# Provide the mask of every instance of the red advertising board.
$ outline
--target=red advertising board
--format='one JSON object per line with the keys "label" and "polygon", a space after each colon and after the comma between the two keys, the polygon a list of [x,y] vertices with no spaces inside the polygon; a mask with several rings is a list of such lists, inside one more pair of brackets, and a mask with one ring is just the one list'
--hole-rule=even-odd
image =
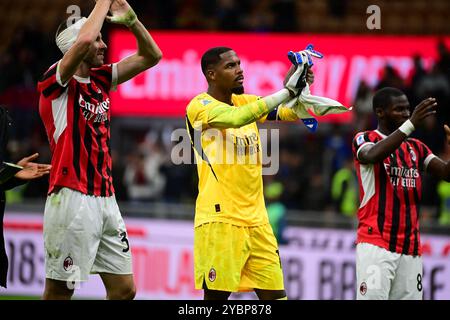
{"label": "red advertising board", "polygon": [[[339,101],[348,107],[352,104],[359,82],[364,79],[370,85],[376,85],[386,64],[394,66],[402,77],[408,78],[413,70],[412,55],[417,54],[422,55],[426,68],[437,58],[437,48],[438,37],[415,37],[332,35],[230,33],[157,32],[151,33],[163,52],[163,58],[158,65],[135,78],[119,86],[117,91],[112,94],[112,111],[114,115],[127,116],[147,116],[180,117],[184,116],[187,103],[196,95],[206,90],[207,86],[200,68],[200,56],[208,49],[215,46],[225,46],[233,48],[241,59],[245,77],[245,92],[263,96],[274,92],[282,87],[282,82],[289,65],[286,53],[290,50],[301,50],[311,43],[325,56],[322,60],[315,60],[315,82],[311,88],[312,94],[331,98]],[[109,52],[111,61],[117,61],[133,53],[136,49],[136,42],[131,32],[119,31],[111,32]],[[320,120],[346,122],[351,121],[351,113],[326,116]],[[445,42],[450,47],[450,37],[445,37]]]}

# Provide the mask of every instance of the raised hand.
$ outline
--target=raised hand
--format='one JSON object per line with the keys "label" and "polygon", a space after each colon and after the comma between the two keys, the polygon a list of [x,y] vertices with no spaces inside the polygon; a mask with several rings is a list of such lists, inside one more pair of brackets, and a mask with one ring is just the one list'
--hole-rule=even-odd
{"label": "raised hand", "polygon": [[424,100],[418,105],[417,105],[411,117],[410,116],[410,120],[416,128],[420,124],[421,124],[424,119],[431,115],[435,114],[436,112],[435,108],[437,105],[436,99],[434,98],[428,98]]}
{"label": "raised hand", "polygon": [[298,65],[296,66],[291,66],[291,67],[288,71],[287,75],[285,77],[284,82],[285,88],[289,90],[290,95],[293,97],[297,96],[305,86],[306,84],[306,79],[305,81],[307,71],[307,67],[304,65]]}
{"label": "raised hand", "polygon": [[51,165],[47,164],[40,164],[32,162],[31,161],[37,158],[40,154],[36,153],[32,155],[24,158],[20,160],[17,164],[23,167],[24,169],[16,173],[15,177],[24,180],[30,180],[38,178],[50,173]]}
{"label": "raised hand", "polygon": [[130,28],[136,21],[137,17],[134,11],[131,7],[126,0],[114,0],[111,5],[110,10],[111,16],[106,16],[106,20],[111,23],[122,24]]}

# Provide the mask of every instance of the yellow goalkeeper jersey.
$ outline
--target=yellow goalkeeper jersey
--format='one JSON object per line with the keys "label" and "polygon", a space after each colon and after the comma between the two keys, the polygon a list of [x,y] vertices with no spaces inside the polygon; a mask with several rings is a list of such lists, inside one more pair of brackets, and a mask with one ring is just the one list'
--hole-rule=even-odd
{"label": "yellow goalkeeper jersey", "polygon": [[269,223],[263,195],[261,142],[257,125],[255,119],[264,120],[267,111],[267,107],[264,101],[253,95],[232,95],[232,106],[217,100],[206,93],[202,93],[191,100],[187,108],[186,124],[195,152],[199,181],[199,193],[196,201],[195,226],[210,222],[224,222],[239,226],[257,226]]}

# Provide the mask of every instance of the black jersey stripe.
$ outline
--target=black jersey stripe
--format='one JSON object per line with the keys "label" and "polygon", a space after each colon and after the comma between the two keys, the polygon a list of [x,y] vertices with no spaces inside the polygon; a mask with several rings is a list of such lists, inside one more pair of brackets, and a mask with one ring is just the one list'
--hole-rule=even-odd
{"label": "black jersey stripe", "polygon": [[86,170],[87,186],[87,193],[90,194],[94,194],[94,186],[95,172],[95,168],[91,160],[92,154],[92,149],[93,135],[94,135],[88,121],[85,125],[84,143],[87,153],[87,166]]}
{"label": "black jersey stripe", "polygon": [[79,182],[80,180],[80,170],[81,172],[80,163],[80,159],[81,137],[79,125],[79,120],[81,109],[78,98],[80,93],[77,85],[74,97],[73,114],[73,130],[72,135],[73,151],[73,155],[72,164]]}
{"label": "black jersey stripe", "polygon": [[108,176],[107,183],[107,196],[111,196],[113,195],[112,186],[113,188],[112,172],[108,165],[106,168],[107,178]]}
{"label": "black jersey stripe", "polygon": [[204,152],[202,147],[201,144],[201,133],[199,134],[195,134],[195,130],[191,124],[189,120],[187,114],[186,116],[186,121],[189,132],[191,143],[192,148],[194,149],[209,166],[217,182],[219,180],[218,179],[207,156]]}
{"label": "black jersey stripe", "polygon": [[47,88],[42,91],[42,93],[46,98],[53,94],[56,91],[63,88],[56,82],[47,87]]}
{"label": "black jersey stripe", "polygon": [[[108,192],[107,194],[108,196],[112,196],[113,194],[113,185],[112,168],[111,168],[109,163],[107,163],[106,168],[107,177],[108,185],[108,189],[107,187]],[[106,138],[106,145],[108,149],[109,160],[112,157],[111,152],[110,135],[108,134]],[[106,128],[109,130],[110,122],[111,121],[107,119],[104,123]]]}
{"label": "black jersey stripe", "polygon": [[[93,88],[92,83],[89,83],[87,87],[88,87],[89,93],[92,95],[89,97],[92,101],[91,96],[98,102],[102,102],[103,100],[103,94],[100,92],[98,92]],[[89,102],[91,102],[90,100]]]}
{"label": "black jersey stripe", "polygon": [[101,188],[100,195],[104,197],[106,196],[106,180],[104,174],[103,176],[103,171],[105,156],[102,146],[102,134],[100,128],[99,130],[100,123],[94,123],[93,125],[96,135],[96,140],[98,147],[99,153],[98,151],[97,162],[97,171],[98,173],[101,177]]}
{"label": "black jersey stripe", "polygon": [[378,227],[380,234],[383,234],[385,221],[386,217],[385,215],[386,207],[386,200],[387,178],[387,174],[385,170],[384,169],[383,163],[382,162],[379,166],[379,182],[380,180],[378,194],[379,194],[378,205],[378,214],[377,219]]}
{"label": "black jersey stripe", "polygon": [[110,81],[111,81],[112,77],[112,73],[106,70],[102,69],[98,70],[96,70],[95,74],[105,78]]}
{"label": "black jersey stripe", "polygon": [[[396,252],[396,249],[398,237],[397,238],[399,228],[400,218],[400,200],[395,192],[396,186],[393,186],[394,190],[393,195],[392,193],[393,198],[393,202],[392,215],[390,235],[389,244],[389,250],[392,252]],[[398,149],[393,155],[392,159],[391,160],[391,165],[397,166],[398,162],[397,159],[399,158],[398,155]]]}
{"label": "black jersey stripe", "polygon": [[97,77],[93,76],[92,77],[94,81],[95,79],[95,83],[101,86],[104,92],[105,91],[107,92],[110,91],[110,87],[108,87],[108,85],[103,81]]}
{"label": "black jersey stripe", "polygon": [[[408,188],[404,185],[402,184],[403,193],[404,197],[405,205],[405,220],[404,241],[402,251],[403,254],[409,254],[410,245],[411,227],[411,213],[409,193]],[[402,167],[407,168],[409,167],[405,159],[405,154],[402,148],[399,148],[399,156],[401,164]],[[409,144],[406,141],[406,148],[409,149]],[[409,154],[409,150],[407,151]]]}

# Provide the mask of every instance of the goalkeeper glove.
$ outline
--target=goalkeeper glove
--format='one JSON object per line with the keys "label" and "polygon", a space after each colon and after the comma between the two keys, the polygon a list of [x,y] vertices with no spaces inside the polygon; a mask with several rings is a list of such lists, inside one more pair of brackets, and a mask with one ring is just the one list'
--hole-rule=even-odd
{"label": "goalkeeper glove", "polygon": [[313,49],[313,45],[309,43],[305,49],[305,50],[297,52],[291,51],[289,51],[288,56],[289,59],[293,65],[298,65],[307,63],[310,68],[314,65],[311,56],[321,59],[323,58],[323,54]]}

